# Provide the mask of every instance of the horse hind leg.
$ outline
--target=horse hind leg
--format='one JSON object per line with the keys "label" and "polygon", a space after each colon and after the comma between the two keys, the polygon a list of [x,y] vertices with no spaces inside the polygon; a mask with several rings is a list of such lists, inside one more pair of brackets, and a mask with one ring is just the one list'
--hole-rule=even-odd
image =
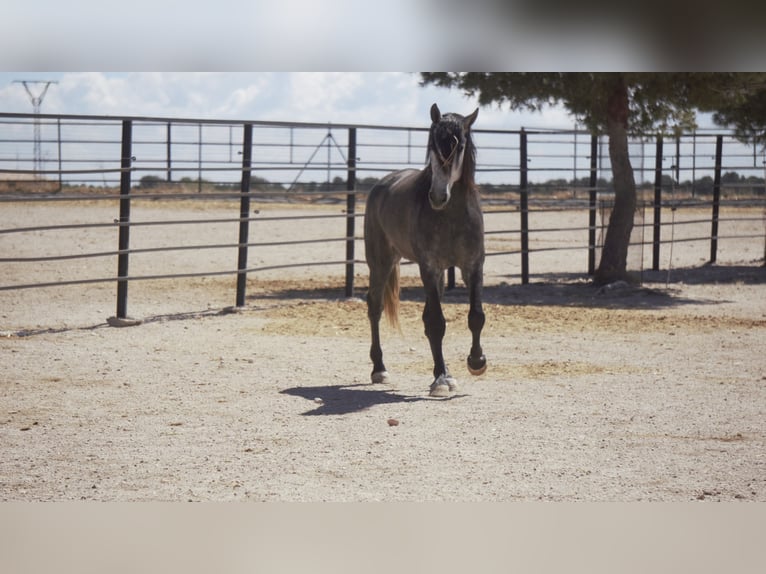
{"label": "horse hind leg", "polygon": [[385,366],[383,362],[383,356],[380,338],[379,324],[383,309],[382,294],[382,289],[375,288],[371,285],[367,297],[368,316],[370,324],[371,334],[370,358],[373,364],[371,376],[371,382],[377,384],[385,382],[388,378],[388,374]]}
{"label": "horse hind leg", "polygon": [[[384,266],[379,266],[374,269],[370,266],[370,285],[367,296],[368,319],[370,323],[371,337],[370,358],[373,364],[371,379],[372,384],[380,384],[389,382],[389,375],[383,361],[383,355],[380,336],[379,323],[385,307],[384,301],[394,292],[398,295],[398,283],[397,262]],[[396,281],[396,285],[391,285],[392,281]]]}

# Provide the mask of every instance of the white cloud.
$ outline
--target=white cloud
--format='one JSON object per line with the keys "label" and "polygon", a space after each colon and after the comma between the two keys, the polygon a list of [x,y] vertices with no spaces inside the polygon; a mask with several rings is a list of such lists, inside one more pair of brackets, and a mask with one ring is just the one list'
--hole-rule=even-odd
{"label": "white cloud", "polygon": [[[128,83],[121,77],[109,77],[99,72],[89,72],[87,73],[78,73],[64,76],[61,83],[62,97],[68,99],[79,98],[88,113],[103,114],[114,114],[118,110],[131,109],[135,104],[135,98],[131,97],[131,92],[136,87]],[[130,114],[131,110],[123,113]]]}
{"label": "white cloud", "polygon": [[224,102],[214,109],[214,115],[218,117],[238,117],[243,115],[245,111],[253,107],[262,91],[262,87],[258,84],[252,84],[241,88],[237,88],[226,98]]}
{"label": "white cloud", "polygon": [[[370,124],[378,125],[428,126],[430,105],[436,101],[444,112],[470,113],[477,105],[476,100],[465,97],[461,91],[419,85],[420,78],[417,73],[396,72],[384,73],[264,73],[133,72],[129,73],[89,72],[31,74],[21,73],[0,73],[0,109],[12,112],[31,112],[31,104],[23,89],[11,81],[24,77],[56,79],[60,82],[48,91],[43,107],[43,113],[56,113],[226,119],[239,119]],[[563,109],[551,108],[539,114],[515,112],[494,106],[481,109],[476,128],[515,129],[522,127],[543,127],[570,128],[574,121]]]}
{"label": "white cloud", "polygon": [[355,101],[358,91],[364,84],[364,80],[359,73],[319,72],[311,72],[309,73],[292,73],[289,80],[290,102],[294,110],[302,117],[308,117],[319,114],[325,115],[327,120],[332,120],[332,114],[337,111],[343,111],[344,106],[360,105],[360,101]]}

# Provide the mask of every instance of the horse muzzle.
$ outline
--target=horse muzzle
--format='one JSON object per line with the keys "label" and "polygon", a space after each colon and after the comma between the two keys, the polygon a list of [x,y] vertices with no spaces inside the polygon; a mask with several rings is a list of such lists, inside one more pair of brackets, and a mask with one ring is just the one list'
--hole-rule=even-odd
{"label": "horse muzzle", "polygon": [[448,184],[444,187],[432,187],[429,191],[428,197],[431,207],[435,210],[439,211],[445,208],[450,198],[450,185]]}

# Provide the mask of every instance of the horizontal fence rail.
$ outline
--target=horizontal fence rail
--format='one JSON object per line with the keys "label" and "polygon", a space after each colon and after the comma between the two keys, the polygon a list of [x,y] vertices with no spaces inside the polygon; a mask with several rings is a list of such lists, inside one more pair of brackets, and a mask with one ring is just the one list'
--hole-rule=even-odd
{"label": "horizontal fence rail", "polygon": [[[63,210],[87,200],[91,205],[116,204],[112,221],[36,225],[21,221],[0,228],[0,291],[113,282],[117,287],[117,318],[127,318],[128,288],[132,281],[224,276],[236,277],[235,307],[244,306],[248,274],[300,267],[344,267],[345,296],[354,295],[355,266],[363,262],[357,254],[362,213],[357,204],[380,177],[393,170],[424,167],[428,128],[146,118],[0,114],[0,204],[48,204]],[[578,130],[531,130],[509,131],[476,129],[474,138],[478,149],[477,180],[484,196],[488,258],[517,258],[520,281],[526,284],[535,273],[535,259],[556,251],[570,251],[581,256],[581,274],[593,274],[613,198],[606,140]],[[766,250],[764,175],[766,171],[763,152],[739,143],[731,134],[702,132],[670,138],[631,140],[630,148],[640,200],[631,248],[641,253],[636,269],[661,269],[664,251],[677,243],[707,244],[706,261],[716,262],[720,241],[752,241]],[[131,273],[131,256],[167,257],[199,249],[237,252],[237,268],[181,273]],[[132,247],[130,230],[145,227],[190,226],[190,238],[201,225],[234,225],[230,242]],[[59,280],[42,276],[36,282],[16,282],[10,266],[98,259],[116,259],[117,275]],[[130,213],[135,200],[231,203],[232,217],[141,220]],[[302,249],[312,244],[338,244],[337,258],[252,265],[249,254],[275,247]],[[81,250],[45,242],[54,231],[106,231],[117,231],[117,249]],[[273,216],[252,212],[252,202],[278,202],[342,206],[343,212]],[[252,225],[283,220],[294,224],[295,236],[289,239],[251,238]],[[34,235],[40,253],[21,255],[4,250],[3,240],[18,235]],[[335,230],[333,237],[306,237],[301,232],[301,222],[322,220]],[[571,223],[550,225],[548,215],[572,214]],[[721,228],[749,222],[753,232],[722,232]],[[690,235],[683,230],[708,226],[709,233]],[[575,242],[561,239],[562,234],[581,238]],[[744,215],[736,210],[754,207]],[[651,251],[644,263],[644,247]]]}

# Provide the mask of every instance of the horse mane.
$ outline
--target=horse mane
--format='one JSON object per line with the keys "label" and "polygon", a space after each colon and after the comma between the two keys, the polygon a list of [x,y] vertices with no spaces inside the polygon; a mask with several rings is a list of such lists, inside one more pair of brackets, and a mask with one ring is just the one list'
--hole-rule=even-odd
{"label": "horse mane", "polygon": [[475,180],[476,158],[476,148],[473,143],[470,129],[466,136],[466,148],[464,153],[464,157],[461,177],[460,181],[465,185],[465,187],[473,191],[477,191],[477,186]]}

